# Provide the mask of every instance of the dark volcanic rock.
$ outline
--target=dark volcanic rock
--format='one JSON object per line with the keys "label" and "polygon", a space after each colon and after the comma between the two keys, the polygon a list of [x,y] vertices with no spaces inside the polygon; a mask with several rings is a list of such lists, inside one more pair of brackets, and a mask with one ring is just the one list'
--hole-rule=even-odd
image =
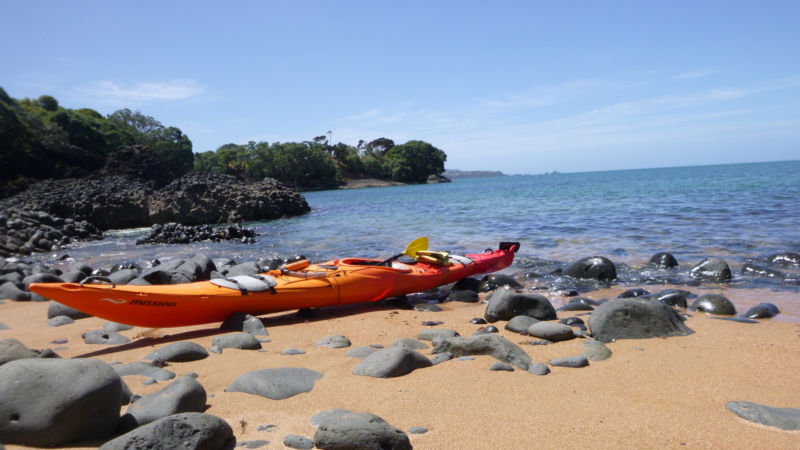
{"label": "dark volcanic rock", "polygon": [[231,331],[240,331],[251,334],[255,336],[267,336],[269,335],[261,320],[251,315],[242,313],[237,313],[227,318],[220,326],[220,329]]}
{"label": "dark volcanic rock", "polygon": [[264,369],[246,373],[239,376],[225,391],[232,392],[243,392],[261,396],[275,400],[285,399],[304,392],[310,392],[313,388],[317,379],[321,378],[322,374],[313,370],[305,368],[278,368],[274,369]]}
{"label": "dark volcanic rock", "polygon": [[696,299],[691,305],[690,309],[720,315],[736,315],[736,309],[730,300],[723,296],[718,294],[705,294]]}
{"label": "dark volcanic rock", "polygon": [[491,294],[488,298],[488,304],[485,313],[486,320],[490,322],[495,322],[499,320],[509,320],[515,316],[523,315],[535,318],[541,320],[549,320],[556,319],[556,312],[549,300],[544,296],[536,294],[520,294],[508,289],[500,289]]}
{"label": "dark volcanic rock", "polygon": [[610,358],[612,354],[611,350],[607,346],[601,342],[594,339],[590,339],[584,342],[583,347],[581,354],[583,356],[590,360],[601,361]]}
{"label": "dark volcanic rock", "polygon": [[85,344],[115,345],[125,344],[130,342],[130,339],[115,332],[104,330],[92,330],[82,334]]}
{"label": "dark volcanic rock", "polygon": [[800,409],[792,408],[778,408],[742,401],[732,401],[725,404],[727,409],[740,417],[749,421],[768,426],[775,427],[785,430],[800,430]]}
{"label": "dark volcanic rock", "polygon": [[145,360],[152,361],[185,362],[194,361],[207,358],[209,355],[208,351],[197,343],[185,341],[187,342],[175,342],[159,349],[151,353],[144,357]]}
{"label": "dark volcanic rock", "polygon": [[261,343],[252,334],[241,332],[243,333],[236,333],[225,335],[215,337],[212,341],[212,345],[221,349],[228,348],[251,350],[257,350],[262,348]]}
{"label": "dark volcanic rock", "polygon": [[390,346],[390,347],[374,352],[362,360],[353,370],[353,374],[378,378],[391,378],[405,375],[417,369],[422,368],[429,367],[433,364],[427,357],[413,350],[399,346]]}
{"label": "dark volcanic rock", "polygon": [[731,271],[727,263],[722,258],[708,258],[699,263],[690,270],[689,275],[691,278],[702,281],[719,282],[727,282],[731,280]]}
{"label": "dark volcanic rock", "polygon": [[136,241],[137,245],[162,243],[167,244],[186,244],[194,242],[211,241],[217,242],[224,241],[236,241],[242,243],[252,243],[256,242],[256,232],[250,229],[245,228],[238,224],[219,227],[213,227],[210,225],[185,225],[172,222],[164,224],[156,224],[152,226],[149,234],[145,237]]}
{"label": "dark volcanic rock", "polygon": [[109,436],[116,426],[122,401],[122,387],[120,378],[107,363],[94,359],[20,359],[0,366],[0,442],[36,446],[60,446],[75,441]]}
{"label": "dark volcanic rock", "polygon": [[130,406],[122,420],[126,421],[131,420],[132,428],[143,425],[173,414],[189,412],[203,412],[205,409],[207,396],[204,388],[196,379],[190,376],[181,376],[162,389],[142,397]]}
{"label": "dark volcanic rock", "polygon": [[329,335],[316,343],[315,346],[318,347],[324,346],[330,348],[343,348],[351,346],[351,341],[346,337],[342,335]]}
{"label": "dark volcanic rock", "polygon": [[121,376],[138,375],[149,377],[156,381],[165,381],[175,377],[175,373],[150,363],[140,362],[134,362],[126,364],[117,365],[112,368]]}
{"label": "dark volcanic rock", "polygon": [[66,316],[76,320],[84,318],[91,317],[91,315],[55,301],[51,301],[48,307],[47,317],[52,318],[58,316]]}
{"label": "dark volcanic rock", "polygon": [[681,318],[673,308],[656,300],[626,299],[614,299],[603,304],[593,311],[588,322],[588,326],[594,338],[602,342],[608,342],[618,339],[641,339],[668,336],[680,336],[694,333],[683,322]]}
{"label": "dark volcanic rock", "polygon": [[445,301],[448,302],[453,301],[469,303],[476,303],[480,301],[479,297],[478,292],[471,290],[453,290],[447,297]]}
{"label": "dark volcanic rock", "polygon": [[496,334],[482,334],[468,337],[457,337],[444,339],[438,342],[431,353],[436,354],[447,352],[451,354],[455,357],[474,355],[489,355],[502,362],[513,364],[523,370],[528,370],[531,361],[529,356],[518,346],[510,341]]}
{"label": "dark volcanic rock", "polygon": [[173,181],[155,194],[149,204],[149,219],[151,223],[179,222],[188,225],[195,225],[217,223],[233,223],[245,221],[267,220],[306,213],[311,210],[302,195],[287,188],[276,180],[267,178],[257,182],[246,183],[228,175],[213,173],[193,172]]}
{"label": "dark volcanic rock", "polygon": [[37,358],[39,355],[34,351],[28,348],[15,338],[7,338],[0,341],[0,366],[11,361],[29,358]]}
{"label": "dark volcanic rock", "polygon": [[777,306],[771,303],[762,303],[747,310],[742,316],[748,318],[752,319],[763,318],[770,318],[780,313],[780,311]]}
{"label": "dark volcanic rock", "polygon": [[376,415],[368,413],[348,413],[334,416],[321,422],[314,436],[314,443],[317,448],[329,450],[341,449],[408,450],[412,449],[408,436],[401,430],[389,424]]}
{"label": "dark volcanic rock", "polygon": [[610,281],[616,279],[617,275],[615,266],[610,260],[604,257],[596,256],[579,260],[573,263],[563,270],[563,274],[574,278],[589,279],[594,279],[602,281]]}
{"label": "dark volcanic rock", "polygon": [[517,333],[527,333],[528,328],[539,320],[532,317],[527,316],[523,315],[519,315],[512,318],[506,323],[505,329]]}
{"label": "dark volcanic rock", "polygon": [[527,333],[531,336],[536,337],[554,342],[569,340],[575,338],[572,328],[568,325],[557,323],[540,321],[532,324],[527,330]]}
{"label": "dark volcanic rock", "polygon": [[662,292],[653,295],[653,299],[654,298],[666,304],[674,307],[687,308],[687,300],[686,295],[680,292]]}
{"label": "dark volcanic rock", "polygon": [[424,349],[429,347],[427,345],[415,339],[402,337],[395,340],[392,344],[392,346],[403,347],[411,350]]}
{"label": "dark volcanic rock", "polygon": [[649,265],[654,266],[660,268],[674,268],[678,266],[678,264],[674,256],[669,253],[661,252],[654,255],[649,261]]}
{"label": "dark volcanic rock", "polygon": [[744,275],[762,278],[771,278],[783,280],[786,276],[781,272],[776,270],[763,267],[750,263],[745,263],[742,267],[741,273]]}
{"label": "dark volcanic rock", "polygon": [[160,159],[156,153],[145,146],[140,145],[122,147],[107,156],[104,167],[100,171],[103,175],[111,176],[126,175],[132,178],[142,180],[150,180],[154,182],[156,187],[161,187],[167,184],[170,178],[169,170]]}
{"label": "dark volcanic rock", "polygon": [[585,367],[589,365],[588,359],[585,356],[579,355],[570,357],[553,359],[549,362],[552,366],[559,367],[578,368]]}
{"label": "dark volcanic rock", "polygon": [[509,276],[501,274],[491,274],[486,277],[486,279],[481,282],[479,290],[482,292],[489,292],[502,287],[507,286],[511,289],[519,289],[523,286],[513,278]]}
{"label": "dark volcanic rock", "polygon": [[767,260],[770,264],[782,267],[800,267],[800,254],[796,253],[786,252],[788,253],[782,253],[769,256]]}
{"label": "dark volcanic rock", "polygon": [[314,442],[310,439],[298,435],[290,434],[284,437],[283,443],[285,447],[294,449],[303,450],[308,450],[313,448]]}
{"label": "dark volcanic rock", "polygon": [[417,338],[418,340],[433,341],[438,338],[443,338],[456,337],[461,335],[455,330],[449,329],[425,329],[427,330],[422,330],[418,333]]}
{"label": "dark volcanic rock", "polygon": [[201,449],[206,450],[229,449],[233,448],[235,440],[232,429],[229,424],[219,417],[203,413],[189,412],[169,416],[135,429],[106,443],[99,448],[103,450],[158,449]]}

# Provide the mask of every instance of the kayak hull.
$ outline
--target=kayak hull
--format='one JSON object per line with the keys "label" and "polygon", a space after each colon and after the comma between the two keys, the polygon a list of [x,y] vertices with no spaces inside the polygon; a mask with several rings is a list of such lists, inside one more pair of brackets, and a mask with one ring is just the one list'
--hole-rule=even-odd
{"label": "kayak hull", "polygon": [[276,281],[274,289],[257,292],[247,292],[204,281],[172,285],[130,285],[55,283],[32,283],[29,288],[38,294],[89,314],[119,323],[147,327],[174,327],[223,321],[234,313],[245,313],[256,315],[289,310],[362,303],[418,292],[457,281],[467,276],[497,271],[509,266],[512,262],[517,246],[512,249],[501,249],[467,256],[471,262],[458,262],[445,266],[422,263],[407,264],[375,265],[379,260],[344,258],[311,265],[299,272],[265,273]]}

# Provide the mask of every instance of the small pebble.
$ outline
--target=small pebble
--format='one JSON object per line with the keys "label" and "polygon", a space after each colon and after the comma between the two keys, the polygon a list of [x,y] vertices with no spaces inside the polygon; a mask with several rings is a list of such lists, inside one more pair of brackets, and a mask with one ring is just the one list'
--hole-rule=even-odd
{"label": "small pebble", "polygon": [[423,427],[416,426],[408,428],[408,432],[411,434],[422,434],[427,433],[428,429]]}
{"label": "small pebble", "polygon": [[64,344],[68,343],[68,339],[57,339],[50,342],[52,344]]}
{"label": "small pebble", "polygon": [[457,361],[468,361],[475,360],[475,358],[470,356],[463,356],[456,359],[454,360]]}
{"label": "small pebble", "polygon": [[295,348],[287,348],[281,352],[281,355],[301,355],[307,353],[302,350]]}
{"label": "small pebble", "polygon": [[471,325],[472,324],[486,324],[487,322],[485,319],[481,318],[474,318],[470,320]]}
{"label": "small pebble", "polygon": [[440,321],[423,321],[422,324],[424,326],[436,326],[444,324],[444,322]]}
{"label": "small pebble", "polygon": [[260,425],[257,427],[257,431],[261,431],[272,432],[278,426],[275,424],[269,424],[265,425]]}

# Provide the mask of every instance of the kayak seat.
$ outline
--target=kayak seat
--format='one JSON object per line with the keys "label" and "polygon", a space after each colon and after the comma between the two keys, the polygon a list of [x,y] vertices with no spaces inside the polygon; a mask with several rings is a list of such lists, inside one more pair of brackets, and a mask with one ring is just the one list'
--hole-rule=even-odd
{"label": "kayak seat", "polygon": [[459,263],[465,266],[470,264],[474,264],[474,261],[470,258],[465,256],[452,254],[449,254],[448,257],[449,260],[452,261]]}
{"label": "kayak seat", "polygon": [[274,293],[277,282],[273,277],[264,275],[239,275],[235,277],[211,279],[210,282],[215,285],[226,288],[240,291],[242,295],[246,295],[250,292],[261,292],[269,290]]}

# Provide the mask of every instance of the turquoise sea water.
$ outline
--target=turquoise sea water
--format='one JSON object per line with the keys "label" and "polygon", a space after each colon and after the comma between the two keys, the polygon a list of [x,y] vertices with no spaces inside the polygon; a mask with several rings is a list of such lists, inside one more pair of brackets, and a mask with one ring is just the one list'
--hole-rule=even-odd
{"label": "turquoise sea water", "polygon": [[304,193],[313,211],[305,216],[247,225],[261,234],[256,244],[220,243],[201,243],[188,246],[171,245],[135,246],[134,241],[147,233],[144,229],[109,232],[103,241],[84,244],[37,258],[51,259],[68,252],[73,258],[100,264],[157,257],[163,259],[199,252],[238,259],[255,259],[266,256],[302,254],[315,261],[344,256],[382,257],[401,252],[408,242],[421,235],[429,236],[432,248],[461,252],[480,251],[505,239],[522,242],[520,255],[568,262],[585,256],[604,255],[617,262],[642,264],[659,251],[672,252],[681,263],[693,263],[709,256],[720,256],[734,263],[779,252],[800,252],[800,161],[523,176],[459,179],[452,183],[312,192]]}

